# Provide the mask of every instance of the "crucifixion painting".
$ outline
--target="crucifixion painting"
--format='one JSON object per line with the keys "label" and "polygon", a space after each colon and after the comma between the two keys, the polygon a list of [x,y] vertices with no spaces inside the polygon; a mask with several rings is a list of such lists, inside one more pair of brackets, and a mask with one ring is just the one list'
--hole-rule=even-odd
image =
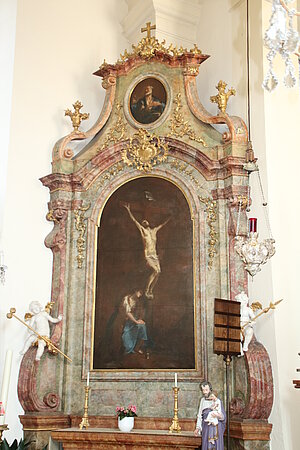
{"label": "crucifixion painting", "polygon": [[188,203],[182,191],[172,183],[159,177],[143,176],[125,183],[110,196],[105,205],[100,219],[97,243],[97,252],[93,366],[94,370],[134,370],[195,369],[194,297],[193,260],[193,223]]}

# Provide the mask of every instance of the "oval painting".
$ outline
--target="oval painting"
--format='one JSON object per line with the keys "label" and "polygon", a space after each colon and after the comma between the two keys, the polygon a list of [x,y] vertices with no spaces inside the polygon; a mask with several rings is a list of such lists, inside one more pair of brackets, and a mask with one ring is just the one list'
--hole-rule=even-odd
{"label": "oval painting", "polygon": [[132,91],[129,102],[129,106],[132,117],[140,124],[149,124],[153,123],[159,119],[164,111],[166,106],[167,96],[166,90],[162,82],[152,76],[139,82]]}

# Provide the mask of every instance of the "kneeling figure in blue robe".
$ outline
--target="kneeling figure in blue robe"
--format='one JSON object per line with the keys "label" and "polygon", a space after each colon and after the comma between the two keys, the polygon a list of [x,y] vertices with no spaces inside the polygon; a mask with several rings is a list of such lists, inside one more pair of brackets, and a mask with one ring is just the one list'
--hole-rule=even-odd
{"label": "kneeling figure in blue robe", "polygon": [[146,324],[142,318],[142,309],[141,300],[143,293],[140,289],[133,294],[124,297],[123,304],[125,311],[127,319],[124,326],[122,335],[122,339],[125,351],[127,354],[132,353],[138,353],[142,354],[147,340],[148,340],[147,333]]}

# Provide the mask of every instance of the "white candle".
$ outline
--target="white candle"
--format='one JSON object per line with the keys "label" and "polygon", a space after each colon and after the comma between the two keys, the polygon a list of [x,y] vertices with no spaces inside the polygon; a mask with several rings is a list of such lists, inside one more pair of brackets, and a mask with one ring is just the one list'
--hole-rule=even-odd
{"label": "white candle", "polygon": [[177,373],[175,373],[175,387],[177,387]]}
{"label": "white candle", "polygon": [[[2,403],[5,412],[6,412],[7,406],[7,402],[9,387],[10,377],[11,373],[12,357],[12,352],[11,350],[7,350],[6,355],[4,368],[2,382],[2,386],[0,400]],[[1,416],[0,417],[0,425],[4,424],[5,415]]]}
{"label": "white candle", "polygon": [[90,372],[88,372],[87,377],[87,383],[86,385],[88,388],[89,384]]}

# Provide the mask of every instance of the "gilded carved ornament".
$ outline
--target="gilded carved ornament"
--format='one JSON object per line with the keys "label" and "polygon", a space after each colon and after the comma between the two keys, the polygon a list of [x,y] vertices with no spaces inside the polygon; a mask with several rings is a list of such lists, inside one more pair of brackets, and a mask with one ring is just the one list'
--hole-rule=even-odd
{"label": "gilded carved ornament", "polygon": [[181,99],[181,93],[178,93],[174,101],[176,106],[173,112],[173,116],[170,120],[169,127],[171,131],[168,135],[170,137],[182,138],[186,136],[191,140],[200,143],[205,147],[207,147],[206,141],[199,136],[197,136],[195,132],[190,125],[189,121],[185,120],[182,111],[183,106]]}
{"label": "gilded carved ornament", "polygon": [[209,198],[199,197],[200,201],[206,205],[205,211],[207,215],[207,223],[210,229],[209,234],[210,238],[208,242],[209,245],[208,250],[208,257],[209,255],[208,266],[209,270],[211,270],[213,266],[213,262],[216,251],[216,244],[218,240],[217,233],[214,224],[217,219],[217,202]]}
{"label": "gilded carved ornament", "polygon": [[102,82],[102,86],[104,89],[108,89],[112,86],[116,85],[116,77],[114,75],[110,75],[106,77],[105,77]]}
{"label": "gilded carved ornament", "polygon": [[54,201],[49,205],[50,209],[46,215],[46,220],[54,222],[54,224],[56,224],[66,219],[70,205],[66,202],[60,199]]}
{"label": "gilded carved ornament", "polygon": [[113,166],[108,170],[105,171],[101,176],[99,181],[95,184],[95,188],[98,189],[104,185],[106,181],[111,179],[115,177],[118,174],[123,171],[125,167],[124,163],[119,162]]}
{"label": "gilded carved ornament", "polygon": [[78,253],[76,258],[78,267],[79,268],[81,269],[83,264],[85,248],[85,240],[84,236],[86,231],[86,221],[85,212],[91,207],[90,203],[85,207],[82,206],[77,209],[74,210],[75,222],[75,227],[76,229],[79,233],[79,235],[76,242],[77,247],[77,251]]}
{"label": "gilded carved ornament", "polygon": [[129,143],[122,152],[122,158],[125,164],[130,167],[134,165],[139,171],[150,172],[154,165],[164,162],[167,158],[168,152],[168,145],[161,139],[154,134],[150,134],[147,130],[141,128],[129,139]]}
{"label": "gilded carved ornament", "polygon": [[193,183],[194,184],[198,187],[196,188],[200,188],[199,184],[200,184],[198,179],[193,175],[193,171],[192,167],[185,163],[176,159],[170,163],[170,165],[171,167],[182,173],[183,173],[189,177]]}
{"label": "gilded carved ornament", "polygon": [[[208,266],[209,270],[212,270],[214,257],[216,253],[216,245],[218,241],[218,235],[214,224],[217,219],[217,202],[208,197],[199,196],[199,200],[206,206],[205,213],[206,211],[206,216],[207,224],[209,228],[209,235],[210,237],[208,243]],[[197,189],[200,189],[199,181],[193,174],[193,169],[187,164],[178,160],[173,160],[170,164],[171,167],[181,172],[188,176],[191,180],[197,187]]]}
{"label": "gilded carved ornament", "polygon": [[53,223],[58,223],[59,221],[54,215],[54,210],[52,209],[50,209],[46,216],[46,220],[51,221],[55,222]]}
{"label": "gilded carved ornament", "polygon": [[238,207],[242,210],[245,210],[248,206],[249,200],[248,196],[244,195],[233,195],[235,196],[231,197],[228,199],[231,207]]}
{"label": "gilded carved ornament", "polygon": [[197,76],[199,74],[199,70],[198,66],[193,66],[189,65],[191,66],[187,66],[184,71],[184,75],[195,76]]}
{"label": "gilded carved ornament", "polygon": [[[105,148],[110,144],[114,144],[124,139],[125,139],[125,134],[127,130],[127,124],[124,120],[122,113],[122,110],[123,106],[119,103],[117,103],[116,106],[115,116],[117,119],[115,124],[111,127],[107,133],[105,140],[101,148],[102,151]],[[100,148],[97,149],[100,150]]]}
{"label": "gilded carved ornament", "polygon": [[83,106],[81,102],[80,101],[76,101],[73,105],[74,109],[74,113],[69,109],[65,110],[65,116],[69,116],[72,122],[73,128],[74,128],[73,132],[79,132],[79,127],[81,123],[83,120],[87,120],[89,117],[89,113],[81,113],[80,110]]}
{"label": "gilded carved ornament", "polygon": [[[121,61],[116,62],[119,64],[133,57],[138,56],[146,59],[150,59],[158,53],[162,53],[171,56],[180,56],[187,53],[190,53],[194,55],[201,55],[202,53],[195,43],[194,47],[188,51],[187,48],[179,47],[179,48],[170,43],[169,47],[165,47],[166,40],[160,42],[153,36],[151,36],[151,30],[156,29],[156,26],[151,24],[150,22],[146,22],[146,27],[141,29],[141,32],[147,32],[147,36],[143,38],[137,45],[132,45],[132,51],[128,52],[126,49],[124,53],[120,55]],[[100,69],[104,68],[103,63]]]}
{"label": "gilded carved ornament", "polygon": [[212,103],[217,103],[218,105],[219,110],[223,113],[227,112],[226,111],[228,101],[230,96],[235,95],[236,93],[235,89],[231,88],[226,93],[225,90],[227,85],[228,84],[223,81],[221,79],[216,87],[219,93],[215,96],[211,96],[210,99]]}

